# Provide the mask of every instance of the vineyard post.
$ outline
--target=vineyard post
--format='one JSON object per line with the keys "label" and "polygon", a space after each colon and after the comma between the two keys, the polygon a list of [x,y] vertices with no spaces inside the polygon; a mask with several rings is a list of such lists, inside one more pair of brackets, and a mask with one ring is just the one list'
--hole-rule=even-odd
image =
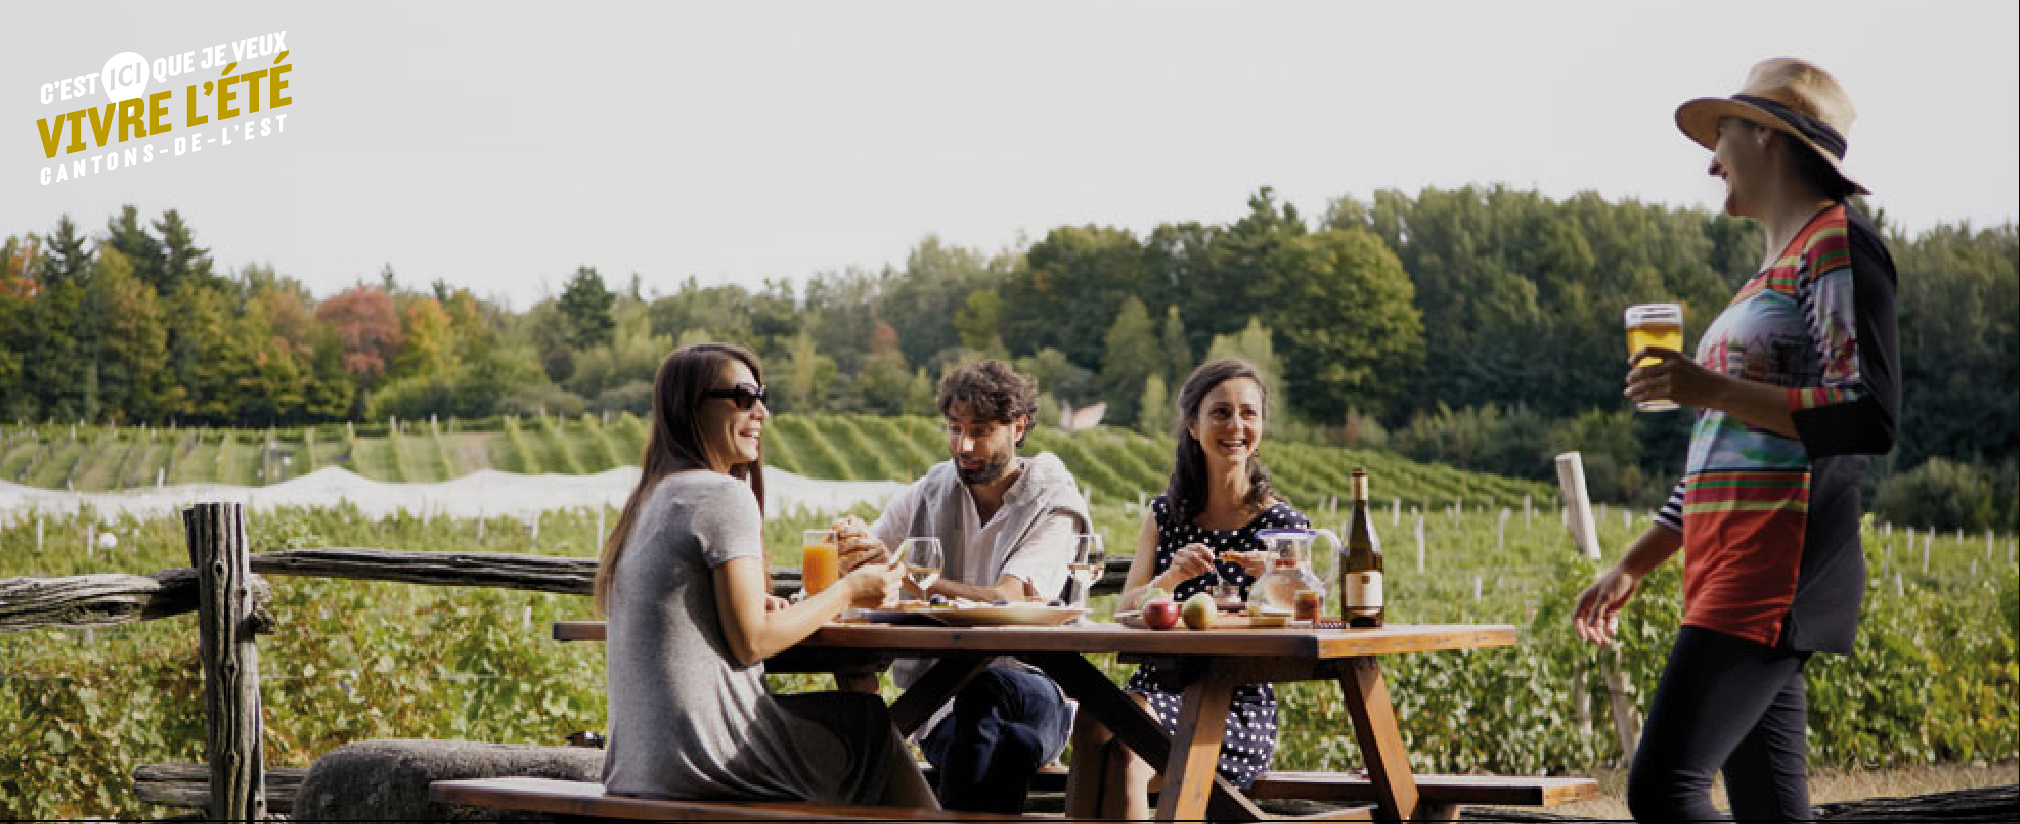
{"label": "vineyard post", "polygon": [[[1571,530],[1575,550],[1596,561],[1601,555],[1580,454],[1574,451],[1555,456],[1555,463],[1565,506],[1563,511],[1566,524]],[[1622,764],[1631,763],[1638,738],[1639,726],[1638,713],[1629,695],[1629,684],[1620,670],[1620,652],[1616,645],[1612,655],[1601,654],[1602,673],[1609,695],[1609,703],[1623,755]],[[1582,656],[1572,684],[1573,693],[1584,690],[1585,671]]]}
{"label": "vineyard post", "polygon": [[1933,529],[1923,535],[1922,560],[1922,573],[1925,577],[1929,573],[1931,549],[1933,540],[1934,531]]}
{"label": "vineyard post", "polygon": [[213,821],[248,822],[266,819],[258,664],[255,643],[253,584],[244,527],[244,510],[238,503],[199,503],[182,511],[189,556],[199,578],[200,651],[205,675],[206,751],[209,762],[211,799],[208,812]]}
{"label": "vineyard post", "polygon": [[1580,453],[1574,451],[1560,454],[1554,458],[1562,494],[1566,504],[1566,523],[1571,529],[1575,549],[1595,560],[1601,557],[1589,497],[1587,492]]}
{"label": "vineyard post", "polygon": [[1525,533],[1531,530],[1533,526],[1533,501],[1531,493],[1524,493],[1524,507]]}
{"label": "vineyard post", "polygon": [[1425,553],[1426,545],[1424,533],[1424,519],[1420,516],[1416,516],[1414,532],[1417,552],[1416,557],[1416,571],[1421,579],[1425,569]]}
{"label": "vineyard post", "polygon": [[1507,508],[1503,507],[1500,511],[1497,521],[1496,534],[1496,547],[1497,553],[1505,549],[1505,528],[1511,514]]}
{"label": "vineyard post", "polygon": [[1399,497],[1392,497],[1392,527],[1398,527],[1400,523],[1401,510]]}
{"label": "vineyard post", "polygon": [[1602,653],[1603,677],[1608,689],[1611,713],[1615,722],[1615,730],[1622,747],[1621,765],[1631,765],[1638,740],[1639,728],[1638,712],[1629,694],[1629,686],[1625,676],[1620,670],[1621,648],[1616,644],[1610,654]]}
{"label": "vineyard post", "polygon": [[44,531],[45,521],[41,518],[39,510],[32,510],[32,517],[35,523],[35,546],[37,555],[42,554],[44,542]]}

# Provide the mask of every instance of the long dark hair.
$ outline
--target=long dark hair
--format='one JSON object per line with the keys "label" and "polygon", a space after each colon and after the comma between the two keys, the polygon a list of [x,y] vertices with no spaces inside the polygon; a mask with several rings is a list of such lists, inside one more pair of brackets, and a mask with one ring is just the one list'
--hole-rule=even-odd
{"label": "long dark hair", "polygon": [[[1238,359],[1223,359],[1202,364],[1190,374],[1179,393],[1178,404],[1177,448],[1166,496],[1181,523],[1188,523],[1205,509],[1207,495],[1206,460],[1203,448],[1190,432],[1190,426],[1196,419],[1205,396],[1222,383],[1230,379],[1245,378],[1253,380],[1261,388],[1264,421],[1268,419],[1269,400],[1267,384],[1253,365]],[[1259,457],[1252,453],[1246,461],[1250,488],[1243,503],[1253,507],[1263,507],[1275,497],[1270,473]]]}
{"label": "long dark hair", "polygon": [[[685,346],[671,353],[658,369],[655,379],[650,431],[643,454],[640,480],[628,497],[612,532],[605,537],[593,589],[596,613],[604,613],[614,569],[646,500],[662,479],[672,472],[710,466],[697,414],[705,392],[711,390],[731,361],[741,362],[762,385],[762,374],[756,355],[736,344],[710,342]],[[761,447],[757,460],[732,465],[730,475],[747,481],[762,510],[763,496]]]}

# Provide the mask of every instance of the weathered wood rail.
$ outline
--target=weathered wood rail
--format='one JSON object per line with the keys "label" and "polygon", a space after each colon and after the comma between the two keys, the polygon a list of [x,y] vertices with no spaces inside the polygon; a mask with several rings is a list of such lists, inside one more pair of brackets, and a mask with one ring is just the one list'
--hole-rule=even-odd
{"label": "weathered wood rail", "polygon": [[[180,807],[206,807],[210,802],[210,767],[204,764],[174,763],[136,767],[133,777],[136,793],[143,802]],[[269,814],[291,814],[295,797],[308,770],[302,768],[272,768],[264,773],[266,808]]]}
{"label": "weathered wood rail", "polygon": [[[591,593],[597,561],[591,558],[500,553],[395,550],[367,548],[335,547],[250,553],[250,567],[253,574],[399,582],[433,586],[473,586],[583,595]],[[47,578],[0,579],[0,631],[52,628],[100,627],[171,617],[196,611],[200,602],[198,573],[193,569],[174,569],[146,575],[100,574]],[[1094,590],[1097,595],[1118,593],[1127,572],[1128,558],[1108,559],[1106,573]],[[775,566],[771,571],[774,591],[784,596],[800,588],[799,569]],[[256,628],[264,628],[264,606],[270,598],[270,586],[256,576],[250,582],[256,607]]]}

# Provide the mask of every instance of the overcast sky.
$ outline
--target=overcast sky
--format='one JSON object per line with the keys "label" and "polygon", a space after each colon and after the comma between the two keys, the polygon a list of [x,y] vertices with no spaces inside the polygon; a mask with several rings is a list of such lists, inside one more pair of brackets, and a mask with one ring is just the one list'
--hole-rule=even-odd
{"label": "overcast sky", "polygon": [[[1266,184],[1314,217],[1338,196],[1480,183],[1715,208],[1722,188],[1703,173],[1709,156],[1674,130],[1671,112],[1682,99],[1736,92],[1752,62],[1776,54],[1812,58],[1836,74],[1860,108],[1847,160],[1894,224],[1917,230],[1939,222],[2006,223],[2020,211],[2020,20],[2015,2],[1682,2],[1100,3],[486,4],[407,1],[381,4],[8,3],[0,78],[0,235],[47,231],[64,212],[97,233],[121,204],[180,211],[224,265],[268,262],[325,296],[391,265],[408,286],[444,279],[525,307],[586,263],[617,286],[637,272],[648,290],[670,291],[685,279],[743,283],[897,264],[924,235],[993,252],[1061,225],[1103,224],[1143,231],[1167,221],[1227,222],[1241,215],[1247,194]],[[174,158],[165,152],[178,131],[145,139],[165,155],[137,166],[43,186],[42,169],[100,151],[44,159],[35,120],[106,102],[106,95],[41,104],[42,83],[97,72],[117,52],[157,58],[284,30],[292,76],[285,133]],[[215,77],[215,69],[148,85],[156,92]]]}

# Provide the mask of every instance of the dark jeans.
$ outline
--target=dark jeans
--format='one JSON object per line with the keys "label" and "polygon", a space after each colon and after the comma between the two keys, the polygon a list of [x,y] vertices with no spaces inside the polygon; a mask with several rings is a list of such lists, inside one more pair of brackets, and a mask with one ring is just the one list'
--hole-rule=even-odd
{"label": "dark jeans", "polygon": [[1637,822],[1727,821],[1709,802],[1714,771],[1723,773],[1733,821],[1801,821],[1812,817],[1807,787],[1805,665],[1810,653],[1766,646],[1714,631],[1685,626],[1680,631],[1652,701],[1628,777],[1627,802]]}
{"label": "dark jeans", "polygon": [[952,711],[920,741],[921,750],[938,772],[936,792],[942,806],[950,810],[1021,814],[1032,777],[1051,755],[1061,748],[1070,730],[1071,716],[1055,684],[1041,674],[992,667],[975,676],[955,697]]}

